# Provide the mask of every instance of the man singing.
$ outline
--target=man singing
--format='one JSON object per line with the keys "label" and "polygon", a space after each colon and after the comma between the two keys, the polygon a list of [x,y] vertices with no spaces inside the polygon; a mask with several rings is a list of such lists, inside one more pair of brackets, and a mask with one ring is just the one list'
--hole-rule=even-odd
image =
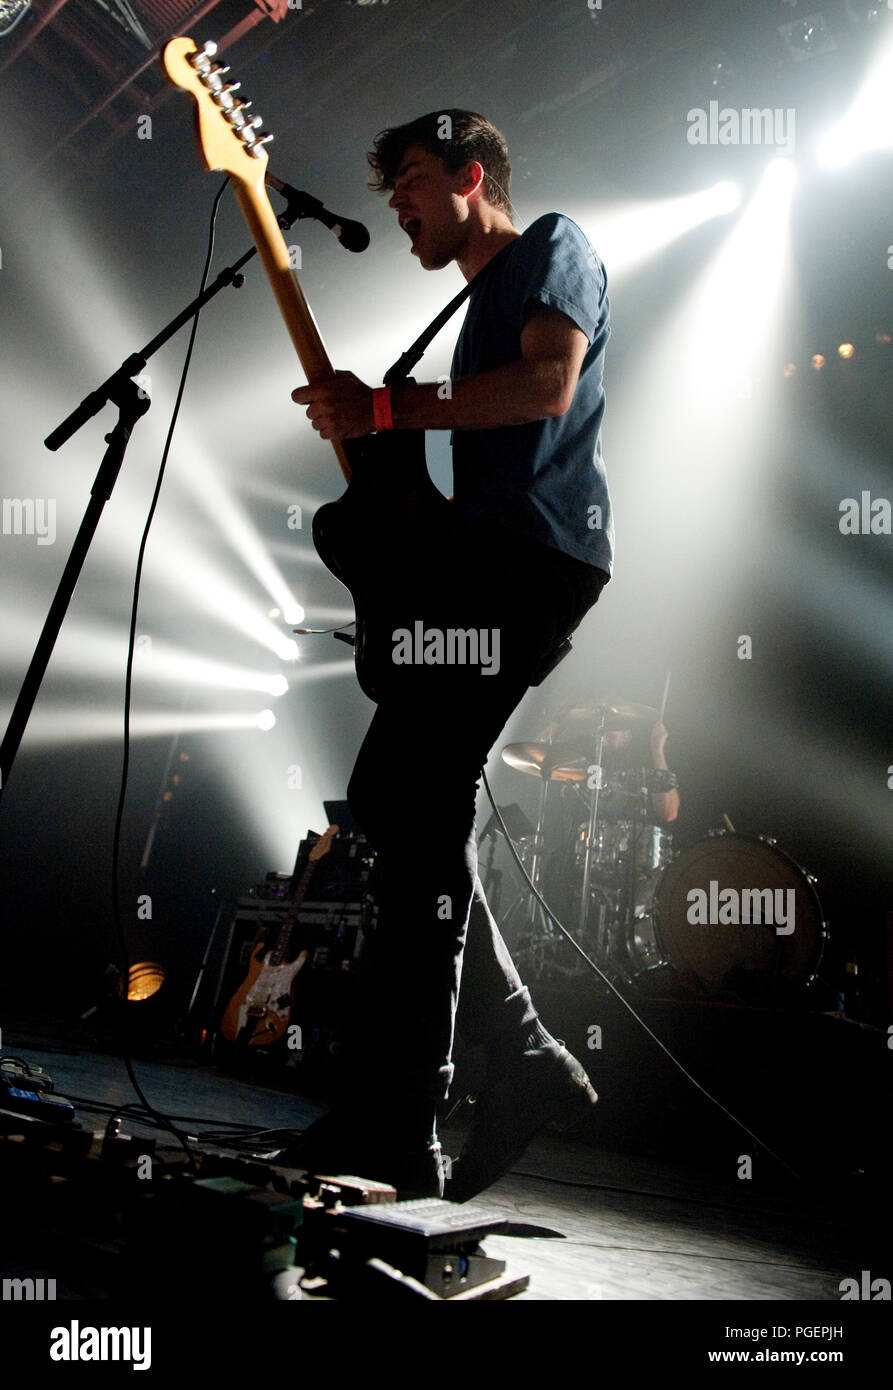
{"label": "man singing", "polygon": [[448,429],[452,432],[454,497],[444,535],[414,537],[406,570],[415,616],[427,631],[458,630],[480,634],[485,661],[402,664],[378,704],[347,789],[352,810],[379,854],[379,922],[370,950],[366,1005],[352,1022],[346,1093],[302,1138],[302,1162],[318,1171],[350,1171],[392,1182],[403,1197],[445,1194],[435,1117],[452,1081],[454,1030],[485,1051],[488,1071],[472,1127],[445,1191],[453,1201],[475,1196],[513,1165],[536,1132],[551,1120],[568,1123],[585,1116],[597,1097],[581,1064],[545,1030],[488,909],[477,874],[474,816],[479,779],[491,747],[530,685],[541,680],[557,649],[597,600],[612,570],[613,524],[599,442],[604,406],[603,357],[610,330],[605,270],[578,225],[552,212],[518,233],[509,201],[511,170],[503,137],[488,120],[472,112],[451,108],[380,133],[369,156],[375,190],[385,190],[422,268],[440,270],[455,260],[467,283],[477,276],[453,359],[450,385],[405,383],[373,390],[348,372],[292,392],[323,439],[341,441],[384,430]]}

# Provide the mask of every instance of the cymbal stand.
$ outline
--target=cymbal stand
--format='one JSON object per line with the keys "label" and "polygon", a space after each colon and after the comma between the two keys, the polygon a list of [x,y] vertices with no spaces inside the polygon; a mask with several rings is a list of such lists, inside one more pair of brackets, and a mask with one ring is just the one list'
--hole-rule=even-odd
{"label": "cymbal stand", "polygon": [[600,705],[598,729],[594,739],[595,752],[594,761],[587,768],[587,785],[592,793],[589,808],[589,818],[585,843],[585,850],[580,908],[580,937],[584,936],[586,930],[590,908],[593,853],[596,842],[595,834],[598,816],[599,793],[604,781],[603,755],[607,709]]}
{"label": "cymbal stand", "polygon": [[[539,802],[537,820],[530,847],[522,852],[522,861],[534,885],[541,890],[541,867],[545,851],[545,831],[551,782],[551,772],[556,763],[547,758],[542,766]],[[507,911],[503,920],[503,930],[510,924],[520,909],[524,908],[523,927],[534,933],[538,930],[550,937],[554,935],[550,917],[529,888],[525,886]]]}
{"label": "cymbal stand", "polygon": [[646,779],[647,775],[646,769],[642,769],[641,784],[636,790],[638,808],[632,816],[627,863],[624,879],[621,903],[621,920],[625,941],[630,939],[636,912],[636,891],[639,874],[639,865],[641,858],[641,837],[649,832],[650,824],[650,802]]}

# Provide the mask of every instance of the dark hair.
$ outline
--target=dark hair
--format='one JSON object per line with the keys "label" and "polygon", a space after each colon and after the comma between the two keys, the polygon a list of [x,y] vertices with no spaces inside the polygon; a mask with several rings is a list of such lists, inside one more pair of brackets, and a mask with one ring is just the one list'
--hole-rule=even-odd
{"label": "dark hair", "polygon": [[472,160],[479,161],[485,172],[485,196],[490,204],[511,216],[512,211],[509,195],[511,169],[505,140],[499,131],[484,117],[476,113],[460,109],[447,109],[427,114],[403,125],[383,130],[375,137],[373,150],[366,155],[374,174],[368,186],[377,192],[392,189],[405,152],[412,144],[419,144],[430,153],[440,158],[451,173]]}

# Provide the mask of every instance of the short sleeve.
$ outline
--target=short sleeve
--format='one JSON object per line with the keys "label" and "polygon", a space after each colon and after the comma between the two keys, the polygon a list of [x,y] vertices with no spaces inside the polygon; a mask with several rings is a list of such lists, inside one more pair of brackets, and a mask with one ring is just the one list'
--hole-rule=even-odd
{"label": "short sleeve", "polygon": [[517,248],[520,254],[513,258],[507,276],[509,296],[520,318],[515,327],[520,332],[528,316],[531,301],[562,311],[585,333],[591,345],[597,335],[606,289],[606,276],[604,268],[585,235],[573,220],[561,214],[551,213],[540,218],[529,229]]}

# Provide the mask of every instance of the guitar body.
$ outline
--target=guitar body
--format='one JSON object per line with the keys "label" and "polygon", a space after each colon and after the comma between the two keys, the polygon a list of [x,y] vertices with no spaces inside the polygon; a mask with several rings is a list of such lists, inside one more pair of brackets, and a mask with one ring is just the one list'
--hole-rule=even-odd
{"label": "guitar body", "polygon": [[304,949],[292,963],[273,965],[263,945],[252,956],[248,976],[230,1002],[221,1022],[221,1033],[229,1042],[252,1046],[270,1046],[283,1037],[290,1020],[292,1003],[291,990],[294,978],[308,960],[310,954]]}
{"label": "guitar body", "polygon": [[343,442],[351,467],[350,483],[341,498],[318,509],[313,517],[313,541],[323,563],[351,592],[356,612],[355,663],[359,685],[371,700],[379,699],[392,666],[393,630],[423,615],[404,608],[397,614],[394,595],[413,593],[412,563],[406,559],[415,547],[420,555],[455,524],[455,509],[431,481],[425,459],[425,437],[423,431],[394,431]]}

